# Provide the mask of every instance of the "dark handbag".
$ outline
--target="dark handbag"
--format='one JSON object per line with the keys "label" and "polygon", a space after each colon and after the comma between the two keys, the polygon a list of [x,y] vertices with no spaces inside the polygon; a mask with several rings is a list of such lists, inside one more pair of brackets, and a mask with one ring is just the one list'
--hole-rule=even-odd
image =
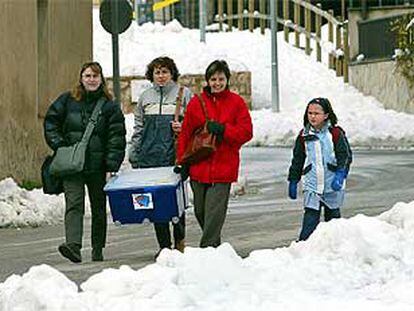
{"label": "dark handbag", "polygon": [[51,174],[59,177],[63,177],[81,172],[84,168],[86,150],[92,133],[94,129],[100,112],[105,100],[102,98],[98,100],[98,101],[93,111],[84,133],[81,140],[73,145],[69,146],[62,146],[57,149],[52,161],[50,165],[50,172]]}
{"label": "dark handbag", "polygon": [[182,164],[187,164],[189,165],[197,163],[209,157],[216,149],[216,136],[208,132],[207,127],[207,123],[209,120],[204,100],[202,98],[198,93],[197,95],[199,100],[202,107],[203,112],[205,116],[206,120],[203,126],[195,130],[186,148],[181,160]]}
{"label": "dark handbag", "polygon": [[46,194],[54,194],[56,195],[61,193],[64,191],[62,179],[58,178],[51,174],[50,173],[50,165],[53,159],[53,156],[48,155],[50,156],[47,156],[42,165],[41,170],[41,175],[43,188],[43,192]]}

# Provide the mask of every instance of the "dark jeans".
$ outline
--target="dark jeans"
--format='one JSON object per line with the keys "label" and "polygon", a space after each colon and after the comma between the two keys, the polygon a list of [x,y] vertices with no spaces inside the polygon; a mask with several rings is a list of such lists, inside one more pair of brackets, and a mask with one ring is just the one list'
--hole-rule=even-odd
{"label": "dark jeans", "polygon": [[212,184],[200,183],[192,180],[191,185],[194,195],[194,209],[196,218],[202,230],[202,237],[200,243],[200,247],[209,247],[207,246],[218,247],[221,243],[221,232],[225,219],[227,211],[231,184],[229,183],[216,183]]}
{"label": "dark jeans", "polygon": [[[154,227],[156,234],[157,239],[160,249],[167,248],[171,248],[172,244],[171,239],[170,226],[170,222],[165,223],[154,223]],[[173,228],[174,244],[176,245],[182,240],[184,240],[185,236],[185,212],[179,219],[179,223],[173,223]]]}
{"label": "dark jeans", "polygon": [[309,208],[305,208],[301,232],[300,233],[299,240],[302,241],[307,240],[316,228],[320,221],[320,217],[322,206],[324,209],[324,216],[325,222],[327,222],[334,218],[339,218],[341,217],[340,213],[340,209],[330,209],[321,203],[320,209],[318,210],[313,209]]}
{"label": "dark jeans", "polygon": [[66,207],[65,212],[65,220],[64,218],[65,227],[66,243],[75,244],[82,246],[83,228],[83,222],[85,207],[85,185],[87,185],[91,208],[91,219],[92,223],[91,232],[91,242],[93,248],[101,248],[105,247],[106,239],[107,222],[106,207],[106,197],[103,188],[105,184],[105,172],[99,173],[90,173],[86,174],[82,173],[70,176],[63,180]]}

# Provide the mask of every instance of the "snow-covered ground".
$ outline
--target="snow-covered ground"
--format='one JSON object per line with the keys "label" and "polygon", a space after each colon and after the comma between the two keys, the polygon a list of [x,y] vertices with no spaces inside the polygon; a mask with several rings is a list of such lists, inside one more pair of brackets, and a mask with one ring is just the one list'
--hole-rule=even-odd
{"label": "snow-covered ground", "polygon": [[[164,251],[156,263],[137,271],[125,266],[115,269],[106,269],[83,283],[80,292],[76,285],[55,269],[45,265],[33,267],[23,276],[13,275],[0,285],[0,310],[189,310],[352,310],[399,311],[412,310],[414,305],[414,202],[399,203],[378,217],[357,216],[350,219],[341,219],[321,224],[307,242],[292,243],[291,247],[254,251],[245,259],[240,258],[229,244],[224,244],[216,249],[187,248],[184,254],[173,251]],[[158,24],[132,25],[128,31],[120,36],[120,61],[122,74],[144,74],[146,65],[155,57],[165,55],[173,57],[182,73],[203,73],[208,63],[218,58],[227,60],[233,70],[248,70],[252,71],[254,138],[250,145],[289,145],[300,128],[305,105],[311,98],[321,96],[329,98],[353,145],[366,147],[377,146],[410,147],[414,141],[414,116],[383,109],[381,104],[373,98],[364,96],[335,76],[334,72],[285,43],[280,35],[278,45],[281,113],[273,113],[270,108],[270,33],[263,36],[257,32],[207,33],[207,44],[199,43],[199,31],[182,28],[176,21],[164,26]],[[18,188],[11,179],[0,181],[0,226],[33,226],[61,221],[63,213],[63,197],[43,195],[40,190],[28,191]],[[111,38],[99,25],[94,11],[94,59],[102,63],[106,75],[111,75]],[[128,135],[132,134],[132,116],[127,116]]]}
{"label": "snow-covered ground", "polygon": [[79,292],[76,285],[55,269],[46,265],[34,266],[26,274],[10,276],[4,283],[0,283],[0,310],[54,310],[100,311],[105,310],[168,310],[205,311],[232,310],[246,311],[257,310],[273,310],[296,311],[300,310],[337,311],[359,310],[388,311],[412,311],[414,306],[414,201],[408,204],[398,203],[390,210],[377,217],[356,216],[349,219],[340,219],[321,224],[307,242],[293,242],[289,247],[254,251],[245,259],[240,258],[230,244],[224,244],[216,249],[186,248],[184,255],[174,250],[164,250],[155,263],[136,271],[127,266],[122,266],[118,269],[111,268],[94,275],[81,285]]}

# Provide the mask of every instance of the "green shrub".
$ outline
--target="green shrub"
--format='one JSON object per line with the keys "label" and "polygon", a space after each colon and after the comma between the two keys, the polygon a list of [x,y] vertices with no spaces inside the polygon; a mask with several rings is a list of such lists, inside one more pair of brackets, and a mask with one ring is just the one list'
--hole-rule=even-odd
{"label": "green shrub", "polygon": [[42,188],[42,184],[39,182],[31,180],[23,180],[19,185],[20,187],[25,189],[28,190],[32,190],[36,188]]}
{"label": "green shrub", "polygon": [[414,18],[414,14],[408,14],[404,15],[390,23],[390,30],[394,33],[396,40],[396,50],[395,54],[396,66],[396,71],[406,78],[412,88],[414,85],[414,26],[412,21]]}

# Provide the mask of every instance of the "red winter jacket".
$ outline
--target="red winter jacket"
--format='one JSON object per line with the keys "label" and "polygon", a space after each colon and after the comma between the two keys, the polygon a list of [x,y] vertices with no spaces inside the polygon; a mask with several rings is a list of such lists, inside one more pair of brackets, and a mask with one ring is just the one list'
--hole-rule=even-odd
{"label": "red winter jacket", "polygon": [[[213,93],[203,92],[201,95],[205,101],[208,117],[212,120],[216,121],[225,125],[223,140],[219,143],[215,152],[207,159],[198,163],[191,165],[190,170],[190,175],[191,179],[202,183],[228,183],[237,181],[239,165],[239,151],[242,145],[247,142],[252,138],[252,124],[250,115],[245,102],[239,95],[228,90],[218,93]],[[205,117],[201,105],[196,95],[190,101],[187,107],[182,126],[182,130],[179,136],[177,150],[177,162],[180,163],[183,154],[193,132],[198,128],[203,126],[205,122]]]}

